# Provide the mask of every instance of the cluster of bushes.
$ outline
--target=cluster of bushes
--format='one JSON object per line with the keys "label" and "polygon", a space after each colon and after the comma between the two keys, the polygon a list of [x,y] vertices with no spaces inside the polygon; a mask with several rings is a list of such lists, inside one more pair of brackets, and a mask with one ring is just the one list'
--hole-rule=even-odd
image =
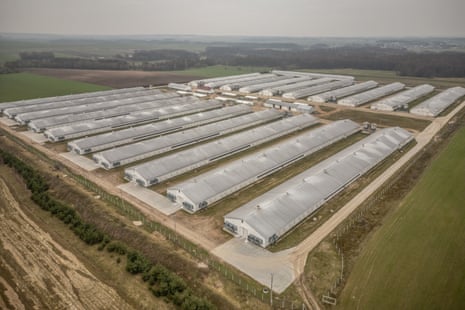
{"label": "cluster of bushes", "polygon": [[44,210],[48,211],[70,227],[75,234],[83,241],[90,245],[97,244],[104,240],[105,235],[101,232],[93,225],[88,223],[84,223],[74,209],[51,197],[48,192],[48,185],[44,178],[39,173],[17,158],[6,152],[1,150],[1,155],[5,164],[15,169],[22,177],[25,180],[27,188],[32,192],[31,199]]}
{"label": "cluster of bushes", "polygon": [[45,179],[35,170],[28,165],[11,154],[0,149],[0,157],[6,165],[15,169],[22,177],[25,181],[28,189],[32,192],[31,199],[44,210],[49,212],[71,228],[70,229],[82,240],[89,245],[100,244],[99,250],[103,250],[106,246],[107,251],[121,255],[126,255],[127,259],[126,270],[132,274],[143,274],[143,280],[149,283],[149,289],[156,297],[164,297],[167,302],[171,302],[182,309],[197,310],[207,310],[214,309],[214,306],[204,299],[194,296],[187,286],[184,280],[175,274],[159,264],[153,265],[145,256],[138,252],[129,248],[123,243],[119,241],[110,241],[109,237],[100,231],[95,225],[83,222],[75,210],[50,196],[48,192],[49,187]]}
{"label": "cluster of bushes", "polygon": [[126,269],[130,274],[142,274],[143,281],[148,283],[150,291],[157,297],[163,297],[167,302],[171,302],[182,309],[189,310],[209,310],[215,308],[209,302],[202,298],[194,296],[183,279],[163,266],[158,263],[154,265],[149,261],[140,252],[129,249],[122,243],[118,241],[112,241],[107,246],[107,251],[117,253],[121,255],[126,255],[127,260]]}

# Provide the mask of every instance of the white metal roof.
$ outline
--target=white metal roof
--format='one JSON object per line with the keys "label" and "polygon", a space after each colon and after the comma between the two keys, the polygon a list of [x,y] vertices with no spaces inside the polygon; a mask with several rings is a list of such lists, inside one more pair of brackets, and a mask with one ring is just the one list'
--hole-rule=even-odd
{"label": "white metal roof", "polygon": [[262,151],[238,160],[177,185],[167,191],[181,191],[187,198],[197,206],[211,204],[223,197],[225,192],[231,193],[240,189],[271,173],[276,171],[293,162],[311,154],[327,146],[360,130],[360,126],[355,122],[348,120],[342,120],[328,124],[305,133],[272,146]]}
{"label": "white metal roof", "polygon": [[134,97],[122,99],[92,103],[73,106],[67,106],[23,113],[17,114],[15,118],[23,124],[35,119],[48,118],[56,116],[89,113],[95,111],[105,111],[119,108],[120,107],[129,111],[136,109],[144,109],[144,103],[149,106],[152,104],[158,104],[157,101],[173,98],[179,98],[179,95],[175,93],[164,94],[158,93],[153,95]]}
{"label": "white metal roof", "polygon": [[122,165],[127,164],[152,156],[170,151],[184,146],[219,137],[225,134],[270,121],[282,117],[281,113],[271,110],[262,111],[231,118],[214,123],[150,139],[111,149],[95,154],[93,157],[96,162],[103,163],[105,168],[111,168],[117,163]]}
{"label": "white metal roof", "polygon": [[76,123],[80,124],[86,121],[99,120],[132,114],[140,112],[149,111],[163,107],[170,107],[168,106],[183,104],[199,102],[198,98],[191,96],[186,97],[172,98],[137,104],[137,107],[128,107],[122,106],[100,111],[94,111],[86,113],[67,115],[62,115],[37,119],[30,121],[28,125],[30,128],[36,131],[43,128],[47,129],[69,125]]}
{"label": "white metal roof", "polygon": [[246,74],[229,76],[212,78],[199,80],[195,80],[188,83],[191,86],[196,87],[200,85],[203,85],[207,83],[219,81],[226,81],[232,79],[239,78],[243,78],[255,76],[260,75],[260,73],[249,73],[251,74]]}
{"label": "white metal roof", "polygon": [[272,70],[272,73],[279,75],[292,76],[296,76],[294,77],[301,76],[307,76],[315,78],[319,78],[326,77],[333,79],[339,80],[348,79],[352,79],[353,81],[354,77],[353,76],[343,75],[325,74],[321,73],[303,72],[290,71],[276,70]]}
{"label": "white metal roof", "polygon": [[220,109],[201,112],[195,114],[140,126],[125,129],[97,135],[72,141],[68,143],[68,148],[72,149],[81,154],[98,151],[110,147],[118,146],[130,142],[151,138],[151,137],[199,125],[207,122],[211,122],[243,114],[252,112],[252,109],[246,105],[236,105]]}
{"label": "white metal roof", "polygon": [[255,230],[268,242],[272,237],[281,236],[303,219],[315,211],[325,202],[350,183],[369,170],[393,152],[406,144],[414,137],[406,130],[396,127],[381,130],[373,134],[327,159],[306,171],[296,176],[246,204],[224,216],[225,222],[229,219],[238,219]]}
{"label": "white metal roof", "polygon": [[0,107],[0,111],[3,111],[3,109],[14,107],[34,105],[69,100],[73,100],[83,98],[88,98],[98,96],[103,96],[113,94],[123,93],[130,92],[135,92],[144,89],[143,87],[132,87],[134,88],[115,89],[103,91],[92,92],[75,94],[62,96],[51,97],[32,99],[1,103]]}
{"label": "white metal roof", "polygon": [[76,106],[89,104],[101,102],[106,102],[114,100],[119,100],[129,98],[133,98],[150,95],[160,94],[160,90],[156,89],[142,89],[142,90],[123,93],[103,95],[98,96],[81,98],[77,99],[72,99],[60,101],[48,102],[38,104],[23,106],[13,107],[5,109],[3,113],[9,117],[12,118],[18,114],[37,111],[46,110],[58,109],[59,108]]}
{"label": "white metal roof", "polygon": [[364,92],[348,97],[338,100],[337,103],[342,105],[353,106],[358,106],[363,104],[391,94],[401,90],[405,87],[405,84],[396,82],[380,87]]}
{"label": "white metal roof", "polygon": [[347,96],[363,91],[376,87],[378,83],[374,81],[367,81],[364,82],[334,90],[311,96],[308,100],[316,102],[325,102]]}
{"label": "white metal roof", "polygon": [[[327,83],[333,80],[334,79],[328,78],[318,78],[316,79],[299,82],[292,84],[264,89],[258,94],[265,96],[271,96],[285,93],[286,92],[291,92],[300,90],[312,86]],[[308,77],[309,79],[312,77]]]}
{"label": "white metal roof", "polygon": [[425,101],[414,107],[410,111],[410,113],[419,115],[428,116],[436,116],[438,115],[449,106],[459,99],[465,95],[465,88],[461,87],[454,87],[448,89],[433,97]]}
{"label": "white metal roof", "polygon": [[434,91],[434,87],[428,84],[423,84],[389,97],[376,102],[371,105],[371,109],[378,110],[385,110],[392,111],[396,110],[400,108],[404,105],[408,105],[410,103],[423,96]]}
{"label": "white metal roof", "polygon": [[340,80],[322,84],[309,87],[302,89],[289,92],[282,94],[283,98],[293,99],[297,99],[306,97],[319,93],[335,89],[353,84],[353,80],[349,79],[343,79],[345,80]]}
{"label": "white metal roof", "polygon": [[237,78],[233,76],[231,79],[213,82],[207,84],[205,85],[214,88],[219,88],[220,90],[224,90],[228,91],[239,88],[237,87],[233,87],[233,85],[247,85],[247,83],[252,83],[256,81],[262,80],[267,78],[276,77],[275,75],[271,74],[256,74],[258,75],[243,77],[237,77]]}
{"label": "white metal roof", "polygon": [[314,117],[309,114],[302,114],[297,116],[286,118],[279,121],[264,125],[214,141],[170,155],[142,164],[125,169],[125,177],[134,181],[140,180],[147,185],[154,184],[177,175],[207,164],[214,161],[236,153],[254,146],[309,126],[318,122],[317,118]]}
{"label": "white metal roof", "polygon": [[307,77],[286,77],[281,79],[274,81],[256,84],[248,86],[246,86],[240,89],[240,92],[247,93],[254,93],[263,89],[268,88],[281,86],[286,85],[290,85],[288,84],[294,85],[299,82],[305,81],[309,81],[311,79]]}
{"label": "white metal roof", "polygon": [[85,136],[85,135],[99,133],[112,130],[113,129],[131,126],[157,120],[165,119],[197,112],[221,107],[223,105],[214,99],[210,101],[186,104],[174,105],[156,108],[150,110],[138,111],[121,116],[76,123],[69,125],[47,129],[44,134],[54,140],[53,137],[64,137],[61,139],[70,139]]}

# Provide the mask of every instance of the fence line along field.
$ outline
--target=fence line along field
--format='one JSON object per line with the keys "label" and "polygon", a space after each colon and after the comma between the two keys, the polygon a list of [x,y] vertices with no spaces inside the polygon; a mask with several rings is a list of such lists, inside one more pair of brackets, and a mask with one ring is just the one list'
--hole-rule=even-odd
{"label": "fence line along field", "polygon": [[80,93],[97,91],[110,89],[109,87],[96,85],[82,82],[70,81],[51,77],[47,77],[29,73],[16,73],[12,74],[0,74],[0,102],[46,97],[57,96]]}
{"label": "fence line along field", "polygon": [[465,154],[465,128],[462,128],[452,139],[447,147],[426,171],[419,183],[395,211],[388,215],[384,224],[363,249],[342,293],[340,308],[351,309],[465,309],[465,271],[464,267],[465,247],[465,210],[463,201],[465,190],[465,162],[463,158]]}

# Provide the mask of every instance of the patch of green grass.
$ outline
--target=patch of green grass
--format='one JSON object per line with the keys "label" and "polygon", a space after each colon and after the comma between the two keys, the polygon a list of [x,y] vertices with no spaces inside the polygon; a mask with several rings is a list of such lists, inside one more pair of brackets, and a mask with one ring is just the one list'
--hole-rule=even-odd
{"label": "patch of green grass", "polygon": [[201,76],[206,78],[228,76],[233,75],[237,75],[250,73],[270,71],[272,68],[262,67],[254,67],[234,66],[218,65],[214,65],[216,66],[211,66],[199,68],[194,68],[186,70],[180,71],[174,71],[175,73],[189,75]]}
{"label": "patch of green grass", "polygon": [[388,215],[383,225],[368,242],[355,265],[341,296],[340,309],[465,309],[465,271],[464,267],[465,247],[465,209],[463,201],[465,190],[465,128],[461,128],[451,140],[449,145],[440,154],[428,169],[413,190],[403,201],[398,208]]}
{"label": "patch of green grass", "polygon": [[414,86],[422,84],[430,84],[436,87],[443,89],[456,86],[465,86],[465,78],[425,78],[421,77],[399,76],[395,71],[371,70],[347,69],[306,69],[299,71],[309,72],[333,74],[349,75],[354,76],[357,81],[361,81],[374,80],[382,84],[386,84],[394,82],[401,82],[409,86]]}
{"label": "patch of green grass", "polygon": [[4,102],[27,99],[45,97],[56,96],[104,90],[111,89],[108,87],[86,83],[59,79],[55,78],[42,76],[28,73],[18,73],[16,74],[4,74],[0,75],[0,102]]}

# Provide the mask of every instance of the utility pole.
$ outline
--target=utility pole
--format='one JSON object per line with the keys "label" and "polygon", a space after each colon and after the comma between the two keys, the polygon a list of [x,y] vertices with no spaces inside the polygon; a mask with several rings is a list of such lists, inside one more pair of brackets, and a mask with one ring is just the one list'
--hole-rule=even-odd
{"label": "utility pole", "polygon": [[272,273],[269,275],[271,276],[270,287],[270,305],[272,309],[273,307],[273,278],[274,274]]}

